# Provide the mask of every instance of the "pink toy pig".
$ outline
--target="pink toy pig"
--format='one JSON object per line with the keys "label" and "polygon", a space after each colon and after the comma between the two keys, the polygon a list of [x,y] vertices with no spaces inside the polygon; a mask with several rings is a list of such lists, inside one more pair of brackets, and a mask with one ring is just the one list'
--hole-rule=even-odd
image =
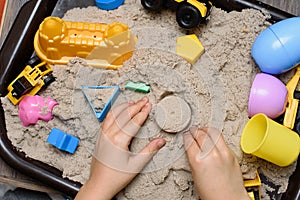
{"label": "pink toy pig", "polygon": [[19,104],[19,116],[23,126],[28,126],[37,123],[39,119],[40,119],[47,122],[53,119],[52,112],[54,106],[58,105],[58,103],[50,97],[44,98],[40,96],[36,95],[34,96],[25,96],[21,102]]}

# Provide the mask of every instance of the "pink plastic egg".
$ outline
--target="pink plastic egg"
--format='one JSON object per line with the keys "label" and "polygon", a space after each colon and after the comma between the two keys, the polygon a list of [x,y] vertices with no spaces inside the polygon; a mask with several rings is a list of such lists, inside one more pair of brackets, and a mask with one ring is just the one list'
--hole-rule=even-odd
{"label": "pink plastic egg", "polygon": [[258,113],[262,113],[273,119],[281,115],[285,110],[287,95],[288,91],[284,84],[277,78],[268,74],[260,73],[256,75],[256,76],[252,84],[248,104],[248,113],[249,117],[251,117]]}

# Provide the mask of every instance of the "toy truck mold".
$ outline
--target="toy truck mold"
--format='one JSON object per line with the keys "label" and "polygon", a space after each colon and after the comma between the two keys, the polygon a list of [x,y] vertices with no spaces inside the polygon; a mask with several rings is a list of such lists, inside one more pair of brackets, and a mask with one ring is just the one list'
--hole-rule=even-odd
{"label": "toy truck mold", "polygon": [[127,25],[119,22],[115,22],[110,24],[98,23],[89,23],[64,21],[57,17],[47,17],[40,25],[34,39],[34,48],[36,53],[41,59],[49,64],[67,64],[70,59],[76,57],[84,58],[88,65],[101,68],[117,69],[122,66],[123,62],[130,58],[132,55],[135,47],[136,39],[130,31]]}
{"label": "toy truck mold", "polygon": [[194,28],[200,24],[200,23],[204,23],[209,15],[212,8],[212,2],[207,0],[186,0],[188,1],[182,0],[141,0],[141,3],[145,9],[152,11],[157,11],[161,10],[161,8],[165,7],[169,7],[176,11],[176,20],[179,26],[183,28],[188,29]]}
{"label": "toy truck mold", "polygon": [[[9,91],[7,95],[8,99],[15,105],[16,105],[23,99],[26,94],[34,96],[39,90],[55,81],[55,77],[52,74],[52,70],[50,66],[45,62],[42,62],[35,66],[34,66],[30,64],[27,65],[24,69],[17,77],[8,87],[8,91]],[[36,63],[36,61],[33,61],[32,64]]]}

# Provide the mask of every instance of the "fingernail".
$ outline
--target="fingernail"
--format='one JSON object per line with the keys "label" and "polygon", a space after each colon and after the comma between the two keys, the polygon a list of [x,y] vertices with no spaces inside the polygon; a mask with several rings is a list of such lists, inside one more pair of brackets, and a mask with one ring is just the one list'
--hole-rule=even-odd
{"label": "fingernail", "polygon": [[148,101],[148,98],[146,96],[142,98],[142,101]]}
{"label": "fingernail", "polygon": [[159,149],[163,147],[166,143],[165,141],[159,140],[156,144]]}

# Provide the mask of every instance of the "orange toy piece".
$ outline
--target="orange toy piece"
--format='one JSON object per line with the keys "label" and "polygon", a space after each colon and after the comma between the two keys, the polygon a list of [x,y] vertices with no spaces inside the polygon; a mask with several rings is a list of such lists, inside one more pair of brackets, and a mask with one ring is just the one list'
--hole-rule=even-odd
{"label": "orange toy piece", "polygon": [[95,67],[113,69],[117,69],[122,66],[123,62],[127,60],[132,56],[136,41],[136,37],[131,33],[127,25],[119,22],[115,22],[110,24],[77,22],[64,21],[57,17],[47,17],[40,25],[39,29],[36,34],[34,40],[34,47],[36,53],[41,60],[46,62],[49,64],[67,64],[71,58],[78,57],[86,59],[87,64]]}

